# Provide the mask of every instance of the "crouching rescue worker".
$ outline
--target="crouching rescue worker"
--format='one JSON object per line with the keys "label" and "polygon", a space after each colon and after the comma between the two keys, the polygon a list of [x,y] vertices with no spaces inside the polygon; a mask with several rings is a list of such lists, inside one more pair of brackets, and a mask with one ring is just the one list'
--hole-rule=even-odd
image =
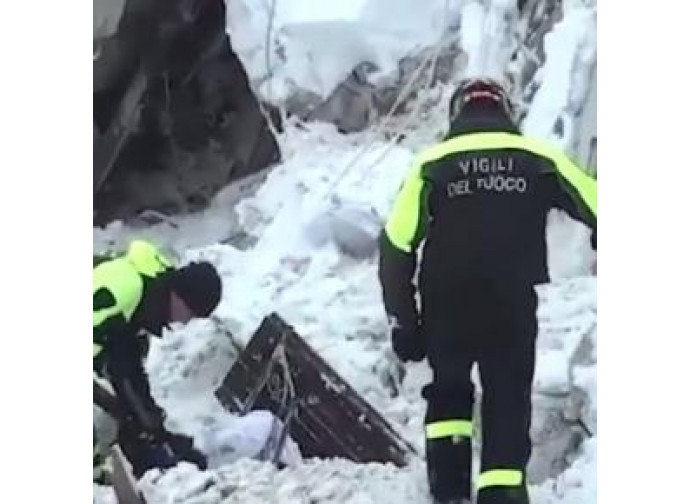
{"label": "crouching rescue worker", "polygon": [[[420,361],[426,356],[433,371],[433,380],[421,391],[428,404],[425,420],[428,475],[431,493],[439,504],[469,502],[471,494],[471,447],[474,394],[470,368],[477,363],[482,383],[481,426],[482,447],[481,468],[475,484],[478,504],[527,504],[528,496],[525,471],[530,455],[531,389],[534,371],[537,329],[535,285],[548,282],[545,228],[549,209],[558,208],[592,228],[592,245],[596,250],[596,182],[579,169],[561,151],[544,142],[521,135],[512,118],[511,105],[505,91],[497,82],[476,79],[463,82],[451,98],[450,131],[445,140],[419,154],[396,200],[380,240],[379,274],[386,311],[392,324],[392,346],[402,361]],[[418,265],[415,253],[424,239],[418,282],[420,309],[415,302],[417,288],[413,282]]]}
{"label": "crouching rescue worker", "polygon": [[[161,336],[163,328],[172,322],[186,323],[194,317],[208,317],[218,305],[221,297],[221,280],[214,266],[206,262],[194,262],[176,269],[155,246],[143,241],[133,241],[125,255],[93,262],[93,363],[95,372],[110,381],[117,397],[118,409],[118,443],[133,466],[135,476],[140,477],[148,468],[174,465],[178,460],[186,460],[205,468],[206,458],[194,448],[190,438],[169,432],[164,428],[165,413],[153,400],[143,363],[148,346],[148,335]],[[105,458],[99,453],[94,431],[94,480],[102,482]]]}

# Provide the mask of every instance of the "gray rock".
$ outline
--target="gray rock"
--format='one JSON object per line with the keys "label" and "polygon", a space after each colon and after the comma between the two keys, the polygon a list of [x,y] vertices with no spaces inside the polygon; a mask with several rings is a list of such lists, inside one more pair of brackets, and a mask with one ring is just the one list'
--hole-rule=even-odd
{"label": "gray rock", "polygon": [[96,223],[101,224],[116,219],[129,219],[146,209],[169,213],[183,213],[203,208],[219,190],[230,182],[258,172],[278,160],[280,156],[278,145],[251,89],[244,68],[232,49],[226,31],[226,9],[224,0],[126,0],[116,23],[119,11],[112,4],[94,0],[94,31],[94,210]]}

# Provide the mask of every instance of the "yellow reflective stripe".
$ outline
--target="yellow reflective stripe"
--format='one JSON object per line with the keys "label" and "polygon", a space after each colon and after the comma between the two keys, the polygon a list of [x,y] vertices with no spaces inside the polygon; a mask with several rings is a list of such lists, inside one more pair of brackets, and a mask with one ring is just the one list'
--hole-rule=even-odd
{"label": "yellow reflective stripe", "polygon": [[93,323],[95,328],[114,314],[122,313],[126,320],[130,319],[135,311],[141,299],[143,292],[143,281],[140,275],[126,258],[120,258],[102,263],[93,269],[93,293],[102,288],[106,288],[112,293],[116,301],[115,306],[93,312]]}
{"label": "yellow reflective stripe", "polygon": [[131,262],[138,272],[150,277],[154,277],[168,268],[173,267],[168,259],[164,257],[162,253],[151,244],[141,240],[136,240],[130,243],[126,257]]}
{"label": "yellow reflective stripe", "polygon": [[477,489],[479,490],[483,488],[497,486],[522,486],[524,479],[523,471],[511,469],[494,469],[492,470],[484,471],[478,476]]}
{"label": "yellow reflective stripe", "polygon": [[564,153],[559,153],[554,159],[557,168],[559,172],[578,192],[582,199],[596,218],[597,215],[597,185],[595,180],[590,177],[576,166]]}
{"label": "yellow reflective stripe", "polygon": [[434,160],[452,153],[476,150],[505,149],[518,149],[525,150],[552,160],[558,171],[578,192],[596,218],[597,212],[597,186],[596,181],[579,168],[557,147],[539,139],[508,133],[477,133],[453,138],[439,144],[425,152],[425,157],[429,160]]}
{"label": "yellow reflective stripe", "polygon": [[93,327],[97,327],[106,320],[112,316],[121,313],[121,309],[117,306],[114,306],[106,308],[93,312]]}
{"label": "yellow reflective stripe", "polygon": [[400,250],[409,253],[418,226],[420,215],[420,198],[423,187],[422,169],[425,164],[455,153],[478,150],[521,149],[552,160],[559,174],[569,182],[579,194],[592,213],[597,217],[597,182],[581,170],[557,147],[538,139],[511,133],[477,133],[455,137],[424,150],[417,156],[412,169],[395,201],[393,208],[385,228],[386,233],[391,242]]}
{"label": "yellow reflective stripe", "polygon": [[416,163],[406,179],[402,188],[396,199],[391,213],[385,227],[386,234],[395,247],[409,254],[412,250],[412,244],[417,228],[419,222],[420,204],[420,197],[423,186],[423,181],[421,177],[421,163]]}
{"label": "yellow reflective stripe", "polygon": [[426,439],[434,439],[457,436],[472,437],[473,425],[471,420],[445,420],[426,424]]}
{"label": "yellow reflective stripe", "polygon": [[99,355],[103,348],[102,345],[95,343],[93,343],[93,358],[97,357]]}

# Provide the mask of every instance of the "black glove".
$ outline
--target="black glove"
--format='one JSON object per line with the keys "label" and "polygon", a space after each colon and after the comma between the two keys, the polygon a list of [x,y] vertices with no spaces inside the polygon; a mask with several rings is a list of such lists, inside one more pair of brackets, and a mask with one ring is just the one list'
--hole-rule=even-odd
{"label": "black glove", "polygon": [[201,470],[206,470],[208,465],[206,455],[194,448],[192,439],[181,434],[171,433],[163,429],[158,432],[154,436],[149,432],[141,430],[137,432],[130,430],[135,424],[122,425],[118,434],[118,441],[128,459],[132,464],[135,475],[138,479],[147,471],[152,468],[166,469],[175,466],[180,461],[185,461],[194,464]]}
{"label": "black glove", "polygon": [[134,475],[138,479],[142,477],[145,472],[152,468],[164,468],[174,466],[177,462],[174,456],[161,440],[165,437],[164,429],[157,430],[155,434],[144,428],[134,415],[128,415],[120,418],[117,440],[127,458],[132,465]]}
{"label": "black glove", "polygon": [[150,404],[145,411],[140,411],[137,419],[142,429],[152,440],[161,441],[165,440],[169,435],[164,425],[166,417],[165,411],[161,408],[154,404]]}
{"label": "black glove", "polygon": [[130,411],[125,411],[123,415],[119,418],[119,429],[121,436],[134,442],[157,443],[164,443],[170,435],[165,428],[164,423],[166,415],[164,411],[156,406],[142,414],[141,410],[138,415]]}
{"label": "black glove", "polygon": [[167,442],[179,460],[186,461],[196,465],[201,470],[207,470],[207,459],[206,455],[194,447],[192,438],[181,434],[168,433]]}
{"label": "black glove", "polygon": [[396,327],[392,328],[392,344],[394,352],[401,361],[405,362],[409,361],[418,362],[422,360],[426,357],[426,350],[421,329],[417,326],[412,328]]}

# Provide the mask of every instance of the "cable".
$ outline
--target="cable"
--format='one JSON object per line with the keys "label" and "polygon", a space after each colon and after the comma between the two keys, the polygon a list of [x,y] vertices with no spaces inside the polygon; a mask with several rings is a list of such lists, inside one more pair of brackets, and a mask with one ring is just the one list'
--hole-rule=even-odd
{"label": "cable", "polygon": [[[265,42],[265,57],[266,73],[267,99],[268,103],[272,103],[272,87],[271,85],[273,74],[271,58],[272,48],[272,35],[277,3],[277,0],[271,0],[269,8],[267,27]],[[271,133],[278,144],[281,152],[285,152],[285,143],[282,141],[281,136],[275,127],[269,114],[262,103],[257,89],[256,97],[260,112],[264,118]],[[281,118],[284,118],[284,114],[281,113]]]}
{"label": "cable", "polygon": [[271,101],[272,95],[271,81],[272,81],[271,55],[272,49],[272,37],[273,25],[275,16],[277,0],[272,0],[270,5],[265,44],[265,56],[266,72],[268,80],[267,82],[268,94],[268,100]]}
{"label": "cable", "polygon": [[[379,133],[393,116],[396,109],[413,90],[413,85],[429,62],[431,62],[428,80],[422,91],[428,91],[432,84],[438,59],[446,38],[443,32],[434,46],[417,67],[406,84],[400,91],[394,103],[383,120],[370,130],[372,139],[362,147],[348,163],[329,186],[324,195],[324,200],[328,199],[359,159],[370,150],[375,141],[374,135]],[[373,163],[369,164],[365,172],[382,161],[390,151],[393,145],[397,144],[402,137],[410,122],[415,119],[421,109],[422,99],[418,98],[413,111],[407,115],[382,152]],[[447,19],[449,10],[449,0],[445,0],[442,19]]]}

